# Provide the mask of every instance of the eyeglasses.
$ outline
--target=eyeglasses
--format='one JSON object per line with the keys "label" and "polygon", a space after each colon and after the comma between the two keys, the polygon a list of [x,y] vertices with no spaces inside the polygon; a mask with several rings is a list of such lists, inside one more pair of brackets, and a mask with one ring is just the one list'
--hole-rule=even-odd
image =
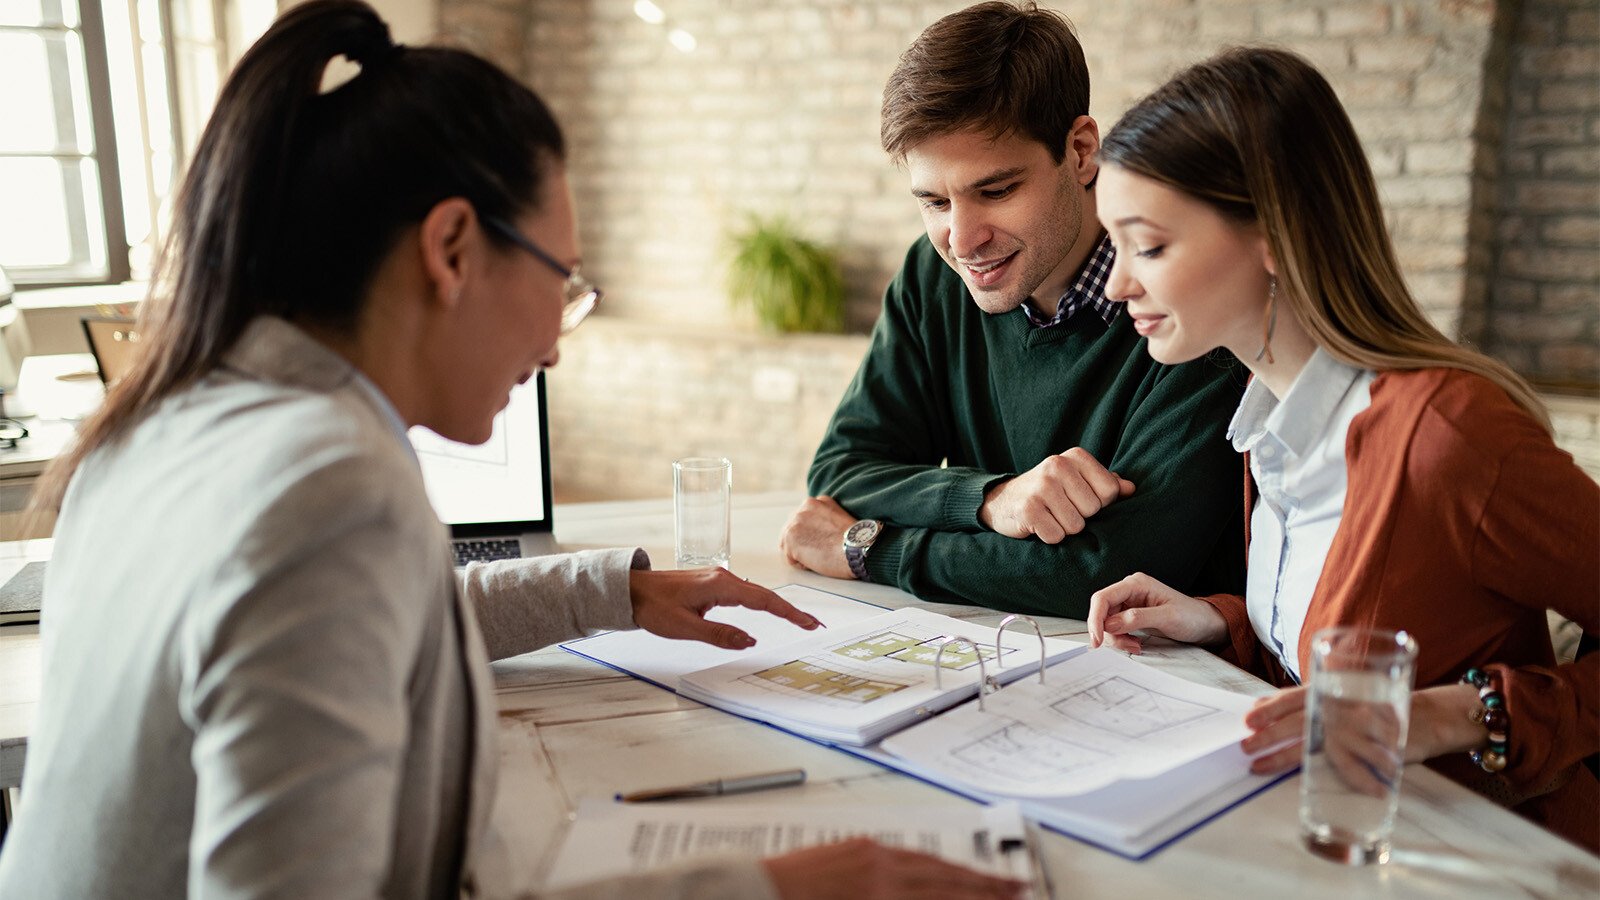
{"label": "eyeglasses", "polygon": [[486,216],[482,221],[497,232],[551,268],[565,279],[564,290],[565,298],[561,316],[560,334],[570,334],[597,307],[603,295],[602,291],[580,273],[578,266],[569,269],[507,222],[499,218]]}

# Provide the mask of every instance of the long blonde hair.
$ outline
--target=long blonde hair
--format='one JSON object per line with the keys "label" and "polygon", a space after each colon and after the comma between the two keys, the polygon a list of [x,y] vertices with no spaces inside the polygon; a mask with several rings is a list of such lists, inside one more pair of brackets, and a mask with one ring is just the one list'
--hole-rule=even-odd
{"label": "long blonde hair", "polygon": [[1234,48],[1182,72],[1131,108],[1103,139],[1101,160],[1168,185],[1208,204],[1235,221],[1260,225],[1279,268],[1280,296],[1323,350],[1348,365],[1379,371],[1450,367],[1489,378],[1549,431],[1548,411],[1531,386],[1506,365],[1449,339],[1425,317],[1405,283],[1383,217],[1374,178],[1356,132],[1331,86],[1309,62],[1292,52],[1268,48]]}

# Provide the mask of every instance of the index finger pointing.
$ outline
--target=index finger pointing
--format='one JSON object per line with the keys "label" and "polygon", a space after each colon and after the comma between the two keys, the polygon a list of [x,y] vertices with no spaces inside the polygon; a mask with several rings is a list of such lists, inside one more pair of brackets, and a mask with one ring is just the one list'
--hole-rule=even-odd
{"label": "index finger pointing", "polygon": [[812,630],[823,625],[821,621],[794,606],[771,590],[743,579],[730,593],[716,598],[715,603],[720,606],[739,606],[776,615],[801,628]]}

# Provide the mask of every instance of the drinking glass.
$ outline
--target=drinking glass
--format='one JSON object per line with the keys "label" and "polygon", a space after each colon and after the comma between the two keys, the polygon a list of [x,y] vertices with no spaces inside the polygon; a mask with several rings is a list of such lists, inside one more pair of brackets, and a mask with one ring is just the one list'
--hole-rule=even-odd
{"label": "drinking glass", "polygon": [[676,460],[674,464],[675,555],[677,568],[728,567],[730,555],[731,479],[732,464],[728,459],[717,457],[694,457]]}
{"label": "drinking glass", "polygon": [[1300,814],[1302,837],[1312,853],[1349,864],[1386,863],[1398,804],[1417,647],[1407,632],[1338,626],[1318,631],[1312,638],[1301,781]]}

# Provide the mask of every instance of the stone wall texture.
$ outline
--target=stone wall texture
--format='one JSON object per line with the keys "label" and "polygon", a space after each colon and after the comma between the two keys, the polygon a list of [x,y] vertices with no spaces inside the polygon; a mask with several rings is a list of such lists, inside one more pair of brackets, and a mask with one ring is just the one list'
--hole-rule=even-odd
{"label": "stone wall texture", "polygon": [[867,337],[850,335],[778,338],[740,332],[707,340],[707,332],[597,318],[563,341],[561,363],[547,373],[553,489],[559,501],[669,496],[672,483],[671,460],[689,456],[725,456],[733,460],[734,489],[743,492],[802,488],[807,468],[837,403],[866,349]]}
{"label": "stone wall texture", "polygon": [[[849,291],[849,326],[863,333],[876,318],[882,290],[922,226],[906,183],[878,147],[878,111],[883,83],[906,45],[932,21],[967,4],[922,0],[658,0],[668,22],[643,22],[627,0],[440,0],[441,34],[520,73],[546,98],[567,129],[586,271],[607,290],[604,327],[576,334],[551,378],[558,493],[579,497],[664,494],[666,460],[687,451],[734,456],[740,490],[798,488],[817,436],[866,344],[860,336],[783,341],[757,336],[748,313],[731,305],[723,284],[727,233],[752,215],[784,214],[839,253]],[[1600,179],[1596,0],[1349,0],[1076,0],[1041,4],[1066,12],[1080,32],[1093,80],[1092,114],[1108,129],[1131,102],[1183,66],[1233,44],[1272,43],[1304,53],[1328,75],[1359,130],[1378,180],[1406,276],[1420,302],[1446,331],[1502,355],[1527,374],[1555,381],[1595,383],[1600,352]],[[675,27],[695,36],[694,52],[676,50],[667,37]],[[635,476],[642,453],[656,475]],[[793,410],[779,400],[794,385]]]}
{"label": "stone wall texture", "polygon": [[1508,66],[1508,95],[1498,187],[1497,256],[1485,338],[1487,348],[1524,373],[1553,382],[1600,383],[1600,4],[1592,0],[1523,0],[1511,44],[1517,51]]}

